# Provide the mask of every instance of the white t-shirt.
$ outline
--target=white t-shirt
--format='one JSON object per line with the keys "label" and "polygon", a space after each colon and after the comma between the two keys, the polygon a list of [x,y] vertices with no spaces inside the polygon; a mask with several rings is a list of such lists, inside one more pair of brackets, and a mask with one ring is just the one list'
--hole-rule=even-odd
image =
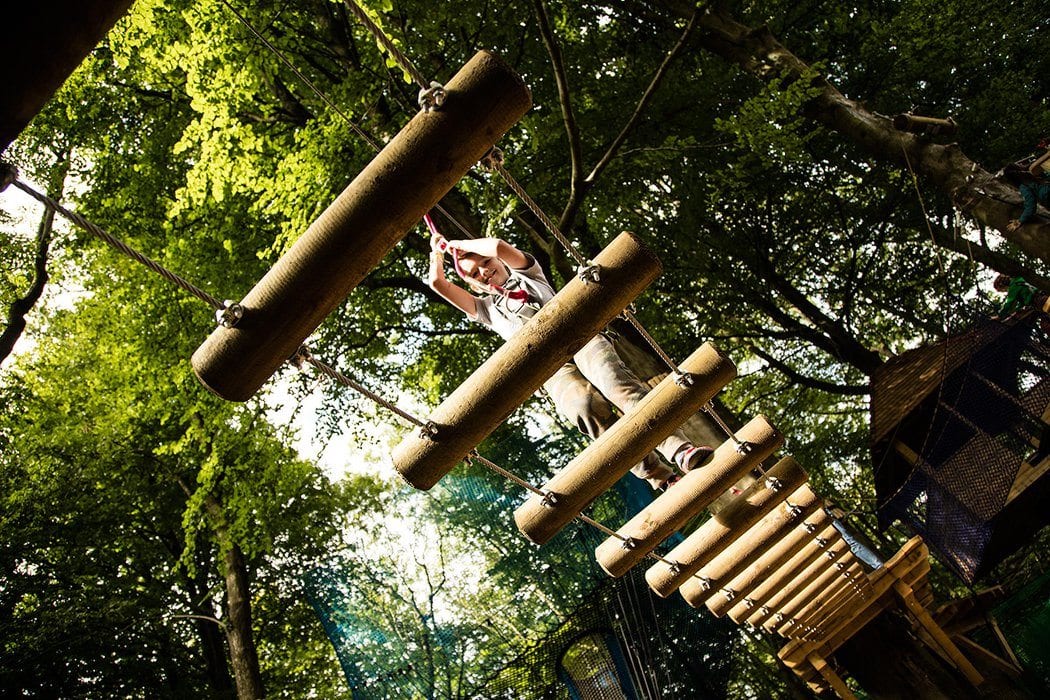
{"label": "white t-shirt", "polygon": [[526,302],[506,298],[501,295],[487,295],[476,298],[476,321],[496,332],[504,339],[508,339],[522,327],[528,319],[532,317],[540,307],[552,299],[556,294],[545,276],[538,262],[530,255],[530,266],[520,270],[509,268],[509,278],[503,286],[508,292],[524,288],[529,294],[530,300]]}

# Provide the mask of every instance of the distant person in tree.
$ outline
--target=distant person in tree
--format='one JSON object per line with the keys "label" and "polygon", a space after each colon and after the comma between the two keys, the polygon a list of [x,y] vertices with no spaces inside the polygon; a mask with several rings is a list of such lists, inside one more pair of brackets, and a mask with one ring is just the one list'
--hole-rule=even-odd
{"label": "distant person in tree", "polygon": [[[432,228],[429,284],[432,289],[469,317],[507,339],[520,329],[555,293],[535,258],[501,239],[447,240]],[[543,385],[559,412],[592,439],[601,434],[612,421],[609,401],[621,411],[627,411],[647,394],[648,388],[624,365],[608,338],[599,334],[576,353],[572,362],[563,366]],[[714,452],[709,446],[695,446],[679,430],[657,446],[658,453],[684,473],[701,465]],[[631,469],[634,474],[660,489],[668,487],[678,477],[651,454],[645,461]],[[444,269],[446,253],[452,256],[455,270],[475,293],[469,292],[446,278]]]}
{"label": "distant person in tree", "polygon": [[1010,314],[1021,310],[1029,306],[1044,307],[1047,301],[1047,295],[1042,293],[1039,289],[1028,283],[1021,277],[1012,278],[1007,275],[999,274],[992,283],[994,289],[1007,295],[1000,309],[1000,314]]}
{"label": "distant person in tree", "polygon": [[1023,210],[1019,217],[1008,224],[1008,230],[1012,232],[1020,226],[1032,222],[1036,217],[1037,204],[1050,205],[1050,152],[1048,139],[1042,139],[1037,146],[1044,151],[1040,156],[1025,159],[1009,165],[1004,169],[1004,176],[1012,183],[1017,185],[1023,201]]}

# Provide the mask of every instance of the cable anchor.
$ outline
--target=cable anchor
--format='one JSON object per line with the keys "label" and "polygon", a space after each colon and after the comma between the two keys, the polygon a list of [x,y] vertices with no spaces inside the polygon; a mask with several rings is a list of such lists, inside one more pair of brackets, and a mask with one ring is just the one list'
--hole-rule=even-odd
{"label": "cable anchor", "polygon": [[548,509],[554,508],[558,501],[557,495],[553,492],[549,491],[543,491],[541,497],[541,506]]}
{"label": "cable anchor", "polygon": [[426,112],[433,111],[440,108],[444,103],[447,96],[447,92],[442,84],[432,80],[429,87],[420,90],[417,100],[420,107]]}
{"label": "cable anchor", "polygon": [[674,382],[676,385],[684,388],[692,387],[695,383],[695,378],[693,374],[686,372],[676,371],[676,375]]}
{"label": "cable anchor", "polygon": [[594,262],[590,262],[585,265],[580,265],[577,269],[577,276],[586,284],[600,282],[600,266],[593,263]]}
{"label": "cable anchor", "polygon": [[215,310],[215,318],[217,325],[227,328],[234,328],[243,317],[245,310],[241,304],[230,300],[223,300],[223,308]]}
{"label": "cable anchor", "polygon": [[[784,485],[782,481],[776,477],[772,476],[767,476],[764,482],[765,488],[774,493],[781,491],[783,489]],[[807,523],[807,527],[811,524]]]}
{"label": "cable anchor", "polygon": [[420,426],[419,437],[425,440],[433,440],[438,435],[439,431],[437,424],[429,420]]}
{"label": "cable anchor", "polygon": [[302,343],[289,359],[288,361],[294,365],[297,369],[302,370],[305,364],[309,362],[312,356],[311,352],[308,346]]}
{"label": "cable anchor", "polygon": [[479,165],[487,171],[492,172],[503,166],[505,158],[503,150],[493,145],[479,160]]}

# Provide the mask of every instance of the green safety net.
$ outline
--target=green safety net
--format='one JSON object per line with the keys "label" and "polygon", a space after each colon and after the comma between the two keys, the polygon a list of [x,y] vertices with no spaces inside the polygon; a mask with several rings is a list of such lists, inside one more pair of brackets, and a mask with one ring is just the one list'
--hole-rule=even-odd
{"label": "green safety net", "polygon": [[993,615],[1025,672],[1027,684],[1044,697],[1050,690],[1050,572],[1047,572],[1012,595],[993,610]]}

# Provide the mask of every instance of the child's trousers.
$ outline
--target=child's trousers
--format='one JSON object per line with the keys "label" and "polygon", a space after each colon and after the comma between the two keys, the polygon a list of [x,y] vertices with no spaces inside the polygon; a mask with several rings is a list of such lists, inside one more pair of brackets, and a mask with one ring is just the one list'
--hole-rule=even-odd
{"label": "child's trousers", "polygon": [[[624,413],[640,401],[650,390],[624,364],[607,338],[599,334],[574,355],[573,362],[563,366],[543,385],[560,413],[590,437],[595,438],[606,430],[616,419],[610,403]],[[632,473],[639,478],[651,480],[655,484],[665,480],[673,474],[655,455],[651,454],[642,462],[631,469]],[[680,429],[660,443],[656,450],[673,465],[675,454],[683,447],[691,444]]]}

